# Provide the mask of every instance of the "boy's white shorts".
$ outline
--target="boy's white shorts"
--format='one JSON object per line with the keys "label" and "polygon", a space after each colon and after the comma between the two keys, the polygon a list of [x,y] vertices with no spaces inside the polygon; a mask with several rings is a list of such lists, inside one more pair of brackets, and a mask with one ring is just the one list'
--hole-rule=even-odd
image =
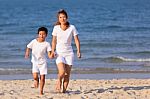
{"label": "boy's white shorts", "polygon": [[32,73],[40,73],[40,75],[46,75],[47,73],[47,63],[39,64],[33,63],[32,69]]}
{"label": "boy's white shorts", "polygon": [[69,65],[73,65],[74,58],[74,54],[66,55],[59,55],[61,54],[57,55],[56,64],[63,63]]}

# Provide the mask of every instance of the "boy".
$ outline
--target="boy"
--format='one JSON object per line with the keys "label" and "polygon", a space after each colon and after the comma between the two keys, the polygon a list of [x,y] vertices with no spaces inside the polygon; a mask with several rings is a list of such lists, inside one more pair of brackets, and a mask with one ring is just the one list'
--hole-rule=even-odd
{"label": "boy", "polygon": [[52,58],[51,53],[51,48],[50,43],[47,42],[46,39],[48,32],[47,28],[43,27],[40,27],[38,30],[38,37],[30,42],[27,46],[25,54],[25,58],[29,58],[30,50],[31,48],[32,50],[32,60],[31,58],[32,66],[32,70],[34,81],[34,88],[38,88],[39,84],[39,80],[38,73],[40,73],[40,95],[43,95],[43,90],[45,82],[45,76],[47,73],[47,68],[46,55],[46,51],[47,53],[49,58]]}

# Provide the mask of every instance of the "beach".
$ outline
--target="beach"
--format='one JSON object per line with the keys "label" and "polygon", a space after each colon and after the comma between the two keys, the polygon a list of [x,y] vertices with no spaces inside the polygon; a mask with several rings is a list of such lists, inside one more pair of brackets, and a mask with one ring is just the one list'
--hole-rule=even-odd
{"label": "beach", "polygon": [[56,93],[54,89],[55,89],[55,85],[56,79],[46,79],[46,81],[44,89],[44,95],[39,95],[39,89],[31,88],[33,81],[32,79],[27,79],[29,80],[0,80],[0,99],[126,99],[149,99],[150,95],[150,79],[118,79],[104,80],[100,80],[80,79],[73,79],[71,80],[66,93]]}
{"label": "beach", "polygon": [[[0,47],[0,99],[150,99],[150,38],[150,22],[149,18],[150,14],[150,0],[85,0],[87,1],[79,0],[70,0],[66,1],[58,0],[19,0],[0,0]],[[48,59],[48,75],[46,76],[46,80],[43,97],[39,95],[39,89],[30,88],[33,84],[31,59],[25,59],[24,57],[26,45],[33,39],[37,37],[37,29],[42,26],[47,27],[49,31],[47,41],[51,43],[53,27],[57,19],[56,16],[56,12],[63,7],[68,12],[69,18],[69,23],[75,25],[78,31],[81,44],[82,59],[78,59],[76,56],[76,46],[74,42],[71,43],[74,50],[75,55],[71,73],[71,78],[67,93],[56,93],[54,89],[57,75],[56,59]]]}

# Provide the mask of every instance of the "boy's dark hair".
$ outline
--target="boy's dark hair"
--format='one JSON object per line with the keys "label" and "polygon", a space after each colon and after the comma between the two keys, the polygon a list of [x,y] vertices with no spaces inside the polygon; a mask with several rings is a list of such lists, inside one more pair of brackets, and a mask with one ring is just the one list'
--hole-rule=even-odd
{"label": "boy's dark hair", "polygon": [[45,27],[41,27],[38,29],[38,33],[37,33],[38,35],[40,31],[45,31],[46,35],[48,34],[48,29]]}

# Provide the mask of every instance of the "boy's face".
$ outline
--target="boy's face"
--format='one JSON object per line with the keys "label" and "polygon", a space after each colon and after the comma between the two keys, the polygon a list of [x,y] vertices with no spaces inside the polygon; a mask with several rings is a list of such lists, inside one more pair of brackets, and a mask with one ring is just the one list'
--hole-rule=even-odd
{"label": "boy's face", "polygon": [[45,40],[46,36],[47,38],[47,33],[46,35],[45,31],[39,31],[38,37],[43,40]]}

